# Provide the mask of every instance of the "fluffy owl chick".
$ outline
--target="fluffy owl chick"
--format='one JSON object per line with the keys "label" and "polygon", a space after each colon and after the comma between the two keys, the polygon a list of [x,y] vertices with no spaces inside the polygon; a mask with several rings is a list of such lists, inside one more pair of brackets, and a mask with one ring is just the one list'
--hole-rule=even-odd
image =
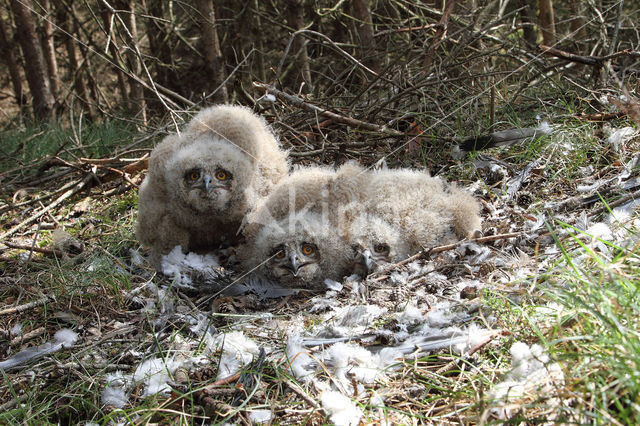
{"label": "fluffy owl chick", "polygon": [[364,212],[356,214],[352,220],[347,220],[344,239],[353,248],[354,256],[353,266],[351,272],[365,277],[387,263],[395,263],[408,257],[411,253],[410,245],[406,236],[398,227],[393,225],[378,215]]}
{"label": "fluffy owl chick", "polygon": [[291,214],[304,211],[314,212],[336,220],[343,214],[343,206],[358,200],[361,194],[362,179],[364,175],[363,169],[355,163],[350,162],[343,165],[336,170],[326,166],[302,167],[296,169],[284,178],[276,185],[268,196],[260,200],[256,208],[247,217],[244,233],[249,237],[256,234],[261,228],[275,220],[280,220]]}
{"label": "fluffy owl chick", "polygon": [[422,248],[451,243],[461,239],[475,236],[482,229],[478,203],[473,196],[457,186],[432,177],[427,172],[405,169],[372,171],[368,173],[368,182],[364,190],[365,208],[369,211],[379,215],[385,220],[402,230],[408,238],[411,250],[414,252]]}
{"label": "fluffy owl chick", "polygon": [[243,107],[224,105],[207,108],[196,115],[181,134],[168,136],[153,151],[149,160],[149,172],[139,191],[139,208],[136,234],[141,242],[151,247],[151,262],[158,268],[161,254],[166,254],[179,244],[186,251],[206,250],[234,240],[239,226],[244,216],[255,203],[257,198],[265,195],[288,171],[286,152],[280,149],[278,142],[264,120]]}
{"label": "fluffy owl chick", "polygon": [[273,222],[261,228],[253,240],[248,240],[241,261],[245,270],[259,273],[285,287],[318,290],[325,289],[324,279],[341,280],[344,275],[348,274],[353,259],[352,250],[336,232],[333,226],[318,213],[303,211]]}

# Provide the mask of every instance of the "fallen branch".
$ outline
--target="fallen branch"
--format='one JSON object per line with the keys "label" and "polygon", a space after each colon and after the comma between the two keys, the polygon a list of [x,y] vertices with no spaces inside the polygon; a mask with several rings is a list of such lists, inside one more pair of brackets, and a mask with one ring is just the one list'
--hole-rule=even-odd
{"label": "fallen branch", "polygon": [[273,86],[258,82],[254,82],[254,86],[260,88],[282,100],[295,106],[300,107],[309,111],[331,119],[336,122],[356,128],[372,131],[389,135],[397,136],[406,135],[403,132],[383,126],[366,122],[350,117],[341,115],[327,110],[311,104],[299,97],[285,93],[277,89]]}
{"label": "fallen branch", "polygon": [[606,204],[606,205],[594,210],[587,215],[590,217],[592,217],[614,208],[625,204],[639,197],[640,197],[640,189],[639,189],[615,201]]}
{"label": "fallen branch", "polygon": [[27,333],[18,336],[14,338],[10,341],[10,345],[13,346],[24,343],[28,341],[45,333],[47,328],[43,327],[39,327]]}
{"label": "fallen branch", "polygon": [[5,239],[24,227],[33,223],[40,217],[46,213],[60,205],[66,199],[83,189],[93,178],[93,174],[88,174],[83,180],[63,194],[53,202],[46,207],[4,233],[0,235],[0,240]]}
{"label": "fallen branch", "polygon": [[613,53],[611,55],[601,56],[588,56],[578,55],[548,46],[544,45],[540,45],[540,49],[545,53],[572,62],[574,62],[592,66],[598,66],[606,61],[619,56],[627,56],[625,55],[638,56],[640,54],[629,49],[626,49],[622,51]]}
{"label": "fallen branch", "polygon": [[31,251],[48,255],[62,257],[63,253],[61,250],[57,249],[46,248],[28,245],[14,243],[7,241],[1,243],[10,248],[21,250]]}
{"label": "fallen branch", "polygon": [[0,315],[12,314],[25,311],[44,304],[51,300],[47,297],[40,298],[41,299],[17,306],[0,310]]}

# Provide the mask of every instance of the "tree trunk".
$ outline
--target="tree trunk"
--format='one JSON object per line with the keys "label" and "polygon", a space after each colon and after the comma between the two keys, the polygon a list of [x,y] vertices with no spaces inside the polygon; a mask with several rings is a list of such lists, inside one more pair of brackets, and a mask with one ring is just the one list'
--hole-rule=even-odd
{"label": "tree trunk", "polygon": [[[310,92],[312,88],[312,84],[308,54],[306,46],[306,40],[303,36],[299,35],[293,40],[290,52],[296,59],[296,64],[295,69],[299,69],[301,74],[294,73],[290,83],[297,88],[301,82],[299,76],[306,86],[304,92]],[[304,0],[291,0],[287,2],[286,15],[287,25],[291,27],[294,31],[304,28]]]}
{"label": "tree trunk", "polygon": [[554,46],[556,42],[556,38],[555,23],[553,7],[553,0],[539,0],[539,12],[540,24],[542,32],[543,39],[543,43],[548,46]]}
{"label": "tree trunk", "polygon": [[119,54],[115,39],[116,33],[115,29],[116,25],[116,20],[114,15],[106,5],[101,8],[101,15],[103,22],[105,34],[110,39],[109,46],[109,51],[112,57],[112,60],[115,65],[114,68],[116,75],[123,102],[125,105],[129,106],[129,98],[127,89],[126,80],[124,73],[120,68],[125,66],[122,64],[120,55]]}
{"label": "tree trunk", "polygon": [[[123,32],[127,44],[126,57],[129,72],[138,77],[143,77],[143,69],[140,56],[139,55],[137,28],[135,16],[134,4],[132,0],[119,0],[117,3],[119,9],[129,12],[121,15],[123,21],[126,27]],[[145,124],[147,123],[146,110],[146,104],[143,86],[134,79],[129,76],[129,94],[130,106],[132,110],[141,120]]]}
{"label": "tree trunk", "polygon": [[24,67],[27,80],[33,101],[34,116],[39,119],[46,120],[53,118],[53,97],[50,88],[40,44],[39,44],[33,17],[30,11],[31,6],[30,1],[24,0],[11,0],[10,2],[15,17],[17,30],[17,37],[22,49],[24,57]]}
{"label": "tree trunk", "polygon": [[9,42],[9,38],[2,17],[0,17],[0,53],[9,70],[10,75],[17,104],[21,107],[25,104],[25,102],[22,84],[22,79],[20,73],[18,64],[12,50],[12,43]]}
{"label": "tree trunk", "polygon": [[356,20],[355,26],[357,34],[359,40],[355,40],[355,45],[362,47],[362,63],[373,71],[377,72],[381,69],[376,53],[376,49],[374,35],[374,31],[370,9],[369,0],[352,0],[350,3],[350,12]]}
{"label": "tree trunk", "polygon": [[520,18],[522,23],[523,33],[525,41],[530,48],[534,48],[537,44],[537,34],[535,24],[536,21],[535,16],[535,0],[519,0],[518,5],[521,9],[520,14]]}
{"label": "tree trunk", "polygon": [[211,76],[211,85],[208,90],[218,90],[213,97],[214,102],[219,103],[224,103],[228,102],[228,96],[226,86],[222,83],[225,79],[224,64],[216,28],[216,21],[213,0],[197,0],[196,2],[199,13],[200,25],[202,34],[201,38],[204,52],[206,72]]}
{"label": "tree trunk", "polygon": [[42,41],[43,52],[47,67],[51,91],[54,97],[58,94],[60,86],[60,82],[58,74],[58,66],[55,51],[54,38],[53,23],[52,25],[53,15],[50,0],[41,0],[41,6],[44,10],[45,14],[43,24]]}
{"label": "tree trunk", "polygon": [[79,64],[78,55],[77,43],[71,35],[78,33],[70,16],[75,13],[73,3],[69,4],[69,12],[61,0],[55,0],[55,6],[57,10],[57,20],[64,38],[64,43],[68,64],[68,78],[73,88],[74,93],[87,108],[89,117],[94,118],[94,112],[90,101],[88,97],[88,92],[81,68]]}
{"label": "tree trunk", "polygon": [[175,80],[170,77],[169,69],[173,66],[172,54],[164,26],[164,24],[158,20],[166,18],[163,12],[163,2],[158,0],[145,1],[143,0],[141,5],[146,9],[148,17],[145,21],[145,26],[149,42],[150,54],[155,57],[156,61],[154,69],[155,78],[158,83],[163,86],[174,90],[180,86]]}

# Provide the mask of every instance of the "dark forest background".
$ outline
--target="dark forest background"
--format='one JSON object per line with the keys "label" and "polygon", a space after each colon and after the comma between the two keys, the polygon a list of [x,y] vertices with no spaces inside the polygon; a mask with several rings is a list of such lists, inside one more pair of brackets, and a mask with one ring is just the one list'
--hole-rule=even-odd
{"label": "dark forest background", "polygon": [[[579,93],[578,97],[597,104],[597,97],[589,97],[596,89],[616,86],[615,82],[635,81],[638,70],[638,1],[608,1],[496,0],[492,1],[318,0],[220,1],[40,0],[3,0],[0,16],[0,46],[3,65],[0,74],[2,121],[13,126],[25,121],[68,120],[71,115],[93,121],[120,116],[143,126],[207,104],[226,102],[254,105],[266,93],[253,82],[266,83],[330,109],[340,109],[353,118],[382,125],[391,125],[412,113],[423,125],[453,114],[466,133],[489,128],[509,114],[519,114],[547,101],[557,104],[558,93]],[[467,110],[481,111],[487,122],[464,122]]]}

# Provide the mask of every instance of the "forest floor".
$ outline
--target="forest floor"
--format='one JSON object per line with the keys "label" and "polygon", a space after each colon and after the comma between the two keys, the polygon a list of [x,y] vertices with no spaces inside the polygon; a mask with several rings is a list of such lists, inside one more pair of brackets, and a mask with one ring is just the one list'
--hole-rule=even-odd
{"label": "forest floor", "polygon": [[[59,155],[63,147],[82,151],[76,134],[32,131],[13,133],[4,149],[22,159],[20,165],[6,155],[0,172],[0,423],[110,424],[145,423],[186,424],[228,423],[387,424],[520,422],[531,423],[559,422],[633,424],[640,420],[640,346],[637,333],[640,316],[640,221],[636,210],[640,182],[638,130],[625,116],[598,122],[577,113],[554,118],[550,135],[504,148],[495,148],[452,159],[450,151],[425,140],[416,153],[404,149],[388,160],[389,166],[428,167],[434,173],[468,188],[482,201],[483,238],[421,253],[362,280],[348,279],[326,292],[267,297],[258,290],[229,296],[197,282],[207,273],[217,277],[216,283],[234,283],[241,275],[230,266],[208,270],[206,259],[194,256],[178,260],[179,276],[166,277],[152,271],[134,235],[137,189],[145,173],[144,159],[156,138],[146,136],[123,149],[133,130],[108,129],[86,137],[93,141],[114,141],[93,151],[93,157]],[[428,157],[435,150],[445,159]]]}

